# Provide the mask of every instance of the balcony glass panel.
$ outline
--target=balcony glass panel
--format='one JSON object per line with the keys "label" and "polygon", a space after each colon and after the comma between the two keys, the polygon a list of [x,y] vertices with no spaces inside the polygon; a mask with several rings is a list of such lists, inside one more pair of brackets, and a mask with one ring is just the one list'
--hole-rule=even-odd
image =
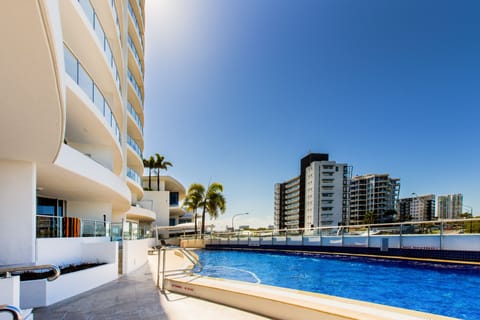
{"label": "balcony glass panel", "polygon": [[100,111],[103,115],[105,111],[104,108],[104,100],[103,96],[100,91],[96,85],[94,85],[93,94],[93,99],[94,103],[97,107],[99,111]]}
{"label": "balcony glass panel", "polygon": [[139,175],[132,169],[129,167],[127,167],[127,177],[128,177],[134,181],[140,186],[141,186],[141,179]]}
{"label": "balcony glass panel", "polygon": [[130,70],[128,70],[128,77],[134,89],[134,90],[140,99],[140,100],[142,103],[142,110],[143,108],[143,97],[139,86]]}
{"label": "balcony glass panel", "polygon": [[90,77],[86,72],[84,68],[80,65],[78,67],[78,84],[82,89],[89,99],[93,101],[93,82]]}
{"label": "balcony glass panel", "polygon": [[121,39],[120,27],[118,26],[120,25],[119,20],[117,9],[115,4],[115,0],[111,0],[110,2],[112,10],[112,15],[113,13],[114,20],[116,24],[117,33],[120,39]]}
{"label": "balcony glass panel", "polygon": [[134,26],[136,31],[142,47],[142,52],[143,50],[143,42],[140,31],[139,25],[137,20],[133,9],[129,1],[128,3],[128,10],[132,19],[134,23]]}
{"label": "balcony glass panel", "polygon": [[93,25],[94,21],[94,10],[89,0],[79,0],[79,3],[83,10],[85,14],[91,25]]}
{"label": "balcony glass panel", "polygon": [[137,125],[142,133],[143,135],[143,127],[140,118],[137,113],[134,109],[132,105],[131,105],[129,101],[127,104],[127,108],[129,112],[134,119]]}
{"label": "balcony glass panel", "polygon": [[133,138],[131,138],[128,134],[127,138],[127,142],[130,147],[132,147],[132,148],[141,159],[143,159],[141,150],[140,148]]}
{"label": "balcony glass panel", "polygon": [[65,54],[65,66],[67,74],[76,82],[78,83],[78,64],[76,59],[71,53],[69,50],[64,50]]}
{"label": "balcony glass panel", "polygon": [[128,42],[129,46],[131,49],[133,53],[133,55],[136,61],[142,75],[143,77],[143,70],[141,62],[140,57],[130,36],[129,34],[128,36]]}
{"label": "balcony glass panel", "polygon": [[[105,54],[108,63],[112,69],[112,73],[118,88],[121,92],[120,82],[118,73],[118,69],[113,56],[110,44],[107,38],[103,28],[89,0],[78,0],[84,12],[87,17],[94,32]],[[118,26],[118,15],[117,17],[117,28]],[[117,31],[119,32],[119,28]]]}
{"label": "balcony glass panel", "polygon": [[[121,143],[120,132],[117,121],[113,115],[110,107],[104,96],[96,85],[68,48],[64,46],[65,58],[66,64],[70,64],[69,68],[66,71],[79,86],[94,104],[100,113],[106,121],[108,125],[117,139],[119,143]],[[78,70],[78,75],[74,78],[75,74],[74,70]],[[76,67],[72,66],[75,62]]]}

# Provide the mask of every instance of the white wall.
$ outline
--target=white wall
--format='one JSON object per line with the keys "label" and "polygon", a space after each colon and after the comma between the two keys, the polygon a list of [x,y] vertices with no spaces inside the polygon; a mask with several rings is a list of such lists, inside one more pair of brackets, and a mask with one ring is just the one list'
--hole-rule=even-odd
{"label": "white wall", "polygon": [[149,244],[150,246],[151,240],[149,239],[144,239],[140,240],[123,240],[123,274],[129,273],[135,270],[143,265],[147,263]]}
{"label": "white wall", "polygon": [[118,278],[118,268],[117,264],[108,264],[63,275],[55,280],[50,282],[45,279],[40,280],[26,281],[21,282],[20,287],[20,304],[21,308],[29,308],[47,306],[57,302],[92,289],[114,280]]}
{"label": "white wall", "polygon": [[112,203],[95,202],[89,201],[90,202],[71,201],[67,201],[67,215],[71,217],[75,217],[87,219],[103,221],[103,216],[105,213],[107,221],[112,221]]}
{"label": "white wall", "polygon": [[143,199],[140,203],[143,208],[151,210],[156,213],[156,221],[153,223],[158,226],[169,226],[169,215],[170,217],[169,208],[169,191],[145,191]]}
{"label": "white wall", "polygon": [[20,286],[20,276],[13,276],[9,278],[0,278],[0,305],[4,304],[11,305],[18,307],[20,306],[20,292],[19,294]]}
{"label": "white wall", "polygon": [[95,238],[40,238],[36,240],[37,244],[37,264],[52,264],[61,265],[76,264],[86,262],[98,262],[115,263],[118,259],[118,242],[110,242],[108,238],[104,237],[99,237]]}
{"label": "white wall", "polygon": [[14,161],[0,161],[0,242],[1,246],[0,255],[0,265],[17,264],[27,264],[35,262],[35,238],[36,228],[35,224],[36,202],[36,166],[34,162]]}
{"label": "white wall", "polygon": [[74,148],[88,156],[105,167],[113,171],[113,150],[108,148],[106,146],[102,145],[84,144],[69,142],[69,145]]}

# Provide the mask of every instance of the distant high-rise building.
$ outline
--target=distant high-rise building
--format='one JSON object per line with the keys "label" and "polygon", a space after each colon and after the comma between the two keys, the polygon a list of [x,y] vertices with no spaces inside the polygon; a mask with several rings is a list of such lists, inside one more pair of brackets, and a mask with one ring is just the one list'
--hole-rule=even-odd
{"label": "distant high-rise building", "polygon": [[400,179],[396,178],[390,178],[388,174],[370,174],[366,175],[353,177],[350,184],[350,209],[349,224],[363,224],[366,214],[371,212],[373,216],[372,222],[382,222],[386,220],[388,214],[394,211],[398,200],[400,185]]}
{"label": "distant high-rise building", "polygon": [[397,209],[400,221],[429,221],[435,218],[435,194],[430,194],[428,195],[414,196],[400,199],[397,206]]}
{"label": "distant high-rise building", "polygon": [[463,206],[463,194],[451,194],[447,195],[438,196],[437,203],[438,203],[437,216],[440,219],[457,219],[462,212]]}
{"label": "distant high-rise building", "polygon": [[334,226],[342,224],[348,215],[348,188],[351,175],[351,168],[346,164],[340,164],[333,161],[329,161],[328,154],[324,154],[312,153],[301,159],[301,174],[283,183],[279,183],[275,185],[275,212],[274,223],[276,229],[286,229],[327,226]]}

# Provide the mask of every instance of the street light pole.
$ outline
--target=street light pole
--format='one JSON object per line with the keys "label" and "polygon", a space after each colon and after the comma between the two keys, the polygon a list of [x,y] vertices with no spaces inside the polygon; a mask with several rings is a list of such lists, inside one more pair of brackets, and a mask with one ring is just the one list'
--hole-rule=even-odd
{"label": "street light pole", "polygon": [[248,215],[248,212],[244,213],[235,214],[232,218],[232,225],[231,223],[232,227],[232,232],[234,232],[234,218],[241,215]]}

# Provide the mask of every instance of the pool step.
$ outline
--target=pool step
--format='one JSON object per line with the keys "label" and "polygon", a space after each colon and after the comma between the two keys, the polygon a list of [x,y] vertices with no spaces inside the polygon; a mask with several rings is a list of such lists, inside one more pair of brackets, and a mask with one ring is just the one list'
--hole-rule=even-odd
{"label": "pool step", "polygon": [[307,319],[342,320],[348,319],[377,320],[418,320],[422,319],[437,320],[444,320],[452,318],[371,303],[296,290],[282,288],[259,284],[254,284],[231,280],[212,278],[195,275],[184,275],[166,279],[165,288],[170,291],[211,301],[244,310],[275,319]]}

